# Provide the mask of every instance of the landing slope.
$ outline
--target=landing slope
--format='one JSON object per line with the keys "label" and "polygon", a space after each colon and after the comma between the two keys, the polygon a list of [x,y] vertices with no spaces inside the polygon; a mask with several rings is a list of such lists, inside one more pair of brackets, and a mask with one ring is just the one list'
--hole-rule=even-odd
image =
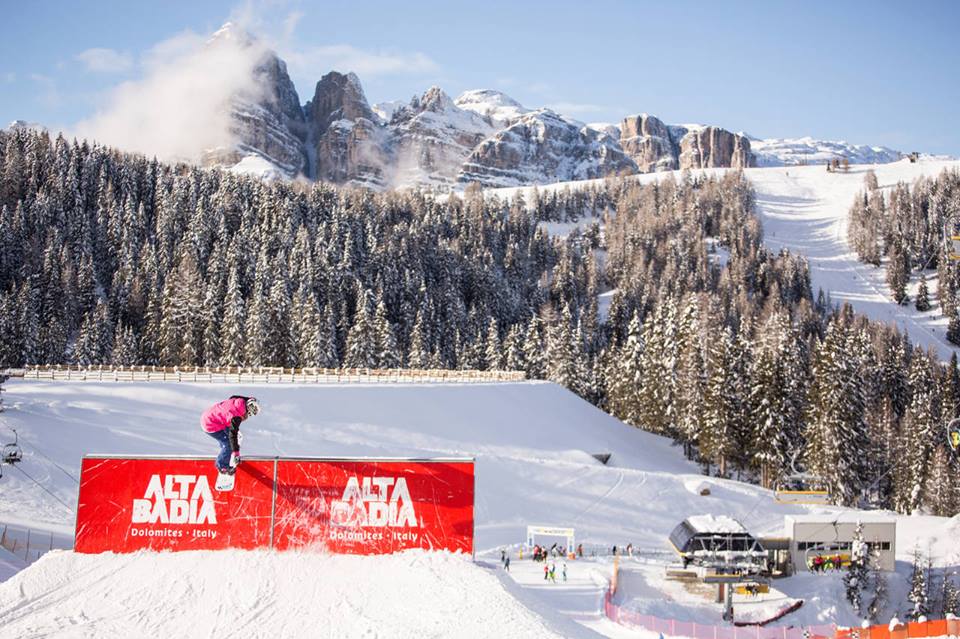
{"label": "landing slope", "polygon": [[243,551],[86,555],[57,551],[44,556],[37,564],[0,585],[0,637],[25,639],[33,637],[178,637],[186,639],[216,637],[411,638],[462,636],[479,637],[596,637],[595,633],[559,615],[542,616],[512,596],[498,577],[462,556],[414,551],[379,558],[298,553],[247,552]]}

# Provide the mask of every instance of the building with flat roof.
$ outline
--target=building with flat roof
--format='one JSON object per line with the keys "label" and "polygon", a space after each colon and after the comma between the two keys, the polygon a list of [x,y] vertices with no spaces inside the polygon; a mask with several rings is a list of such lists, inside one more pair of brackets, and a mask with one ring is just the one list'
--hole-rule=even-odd
{"label": "building with flat roof", "polygon": [[845,512],[811,515],[785,515],[785,535],[789,540],[789,550],[795,571],[823,569],[821,567],[842,568],[848,566],[851,558],[853,537],[858,523],[862,524],[863,539],[869,548],[879,550],[879,569],[893,572],[895,565],[896,518],[892,515],[859,511],[843,511]]}

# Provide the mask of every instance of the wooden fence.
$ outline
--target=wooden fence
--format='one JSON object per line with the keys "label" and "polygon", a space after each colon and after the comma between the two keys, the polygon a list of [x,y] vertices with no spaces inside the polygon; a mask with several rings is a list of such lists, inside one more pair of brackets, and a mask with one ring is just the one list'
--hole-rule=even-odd
{"label": "wooden fence", "polygon": [[313,368],[244,367],[85,366],[45,365],[5,370],[0,374],[24,379],[80,381],[156,381],[234,383],[381,383],[480,383],[521,381],[526,378],[523,371],[507,371],[396,369],[337,369]]}

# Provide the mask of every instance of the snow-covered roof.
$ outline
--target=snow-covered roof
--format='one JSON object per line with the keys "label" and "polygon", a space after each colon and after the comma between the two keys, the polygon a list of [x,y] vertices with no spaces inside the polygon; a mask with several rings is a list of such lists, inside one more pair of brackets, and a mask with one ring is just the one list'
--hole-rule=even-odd
{"label": "snow-covered roof", "polygon": [[730,517],[721,515],[717,516],[707,514],[688,517],[685,521],[698,533],[721,533],[725,534],[734,533],[747,533],[746,529],[738,522]]}

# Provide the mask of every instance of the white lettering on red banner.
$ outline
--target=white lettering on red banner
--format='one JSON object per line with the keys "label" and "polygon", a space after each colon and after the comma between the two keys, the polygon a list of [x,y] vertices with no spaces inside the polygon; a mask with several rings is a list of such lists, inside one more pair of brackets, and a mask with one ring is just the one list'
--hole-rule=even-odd
{"label": "white lettering on red banner", "polygon": [[349,478],[341,499],[332,501],[331,506],[331,522],[335,525],[343,527],[358,527],[362,526],[381,527],[417,527],[418,523],[406,480],[401,477],[364,477],[360,481],[355,476]]}
{"label": "white lettering on red banner", "polygon": [[155,474],[150,477],[143,499],[133,499],[131,522],[137,524],[145,523],[156,524],[216,524],[217,520],[212,493],[206,475],[164,475],[162,481],[160,475]]}

